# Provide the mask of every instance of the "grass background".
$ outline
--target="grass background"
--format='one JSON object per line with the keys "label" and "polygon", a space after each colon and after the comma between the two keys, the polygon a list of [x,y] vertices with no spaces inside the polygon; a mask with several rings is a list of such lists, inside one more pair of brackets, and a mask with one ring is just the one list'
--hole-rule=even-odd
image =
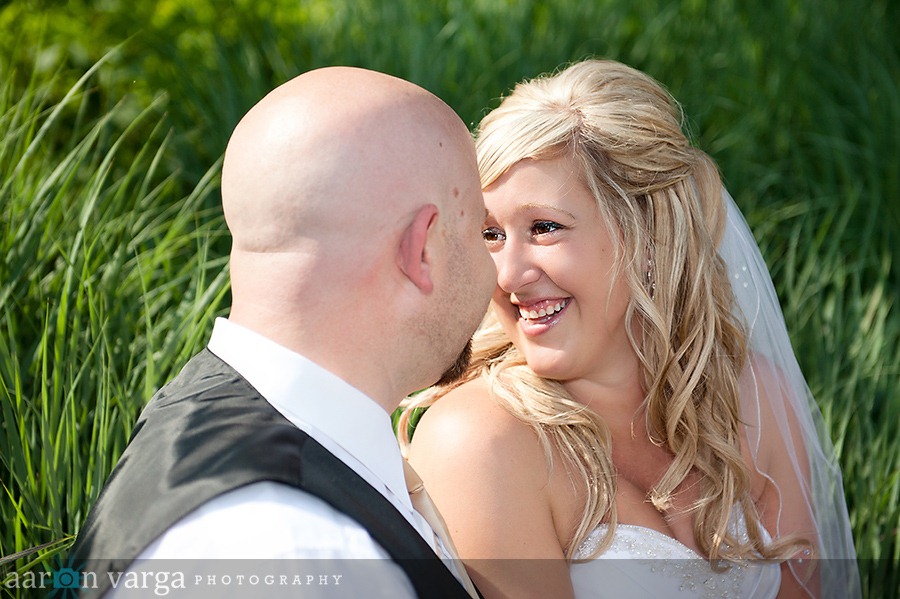
{"label": "grass background", "polygon": [[[770,265],[798,357],[819,402],[839,455],[866,597],[900,597],[900,312],[900,43],[896,34],[900,8],[896,0],[679,0],[434,0],[288,0],[35,1],[0,1],[0,415],[0,557],[0,582],[30,569],[45,570],[70,542],[120,453],[143,404],[206,340],[214,317],[228,308],[226,258],[229,247],[219,206],[218,177],[223,147],[240,116],[272,87],[304,71],[333,63],[365,66],[409,79],[442,96],[472,126],[518,81],[589,55],[618,59],[654,75],[683,103],[694,142],[716,158]],[[16,559],[16,555],[46,543],[44,549]]]}

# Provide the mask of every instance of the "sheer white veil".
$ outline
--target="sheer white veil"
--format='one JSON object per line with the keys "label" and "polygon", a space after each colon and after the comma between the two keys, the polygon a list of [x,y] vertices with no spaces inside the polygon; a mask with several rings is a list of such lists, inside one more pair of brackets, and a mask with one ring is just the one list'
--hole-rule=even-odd
{"label": "sheer white veil", "polygon": [[[817,560],[791,559],[790,566],[798,580],[807,580],[807,591],[818,587],[822,597],[851,598],[860,596],[860,582],[840,471],[831,441],[818,407],[806,383],[791,345],[784,319],[767,266],[740,211],[727,191],[722,190],[728,221],[718,253],[726,264],[736,299],[736,311],[747,327],[750,361],[741,378],[740,386],[742,418],[745,424],[754,465],[777,490],[779,498],[776,530],[768,530],[775,539],[794,532],[814,543]],[[772,443],[776,443],[775,459],[764,460],[763,455],[772,455]]]}

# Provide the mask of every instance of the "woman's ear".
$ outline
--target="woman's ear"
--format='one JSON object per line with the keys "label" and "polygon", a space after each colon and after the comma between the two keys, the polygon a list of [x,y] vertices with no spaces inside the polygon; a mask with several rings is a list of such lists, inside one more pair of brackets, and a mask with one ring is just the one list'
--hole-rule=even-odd
{"label": "woman's ear", "polygon": [[433,204],[427,204],[417,211],[412,221],[403,232],[398,251],[398,265],[407,278],[425,294],[430,294],[433,289],[433,281],[431,277],[431,257],[427,247],[428,236],[438,217],[438,207]]}

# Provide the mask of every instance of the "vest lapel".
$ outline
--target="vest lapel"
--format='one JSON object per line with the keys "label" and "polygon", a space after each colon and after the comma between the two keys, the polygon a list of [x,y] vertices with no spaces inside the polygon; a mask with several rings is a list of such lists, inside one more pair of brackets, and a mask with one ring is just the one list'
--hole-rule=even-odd
{"label": "vest lapel", "polygon": [[466,592],[429,546],[391,503],[346,465],[286,419],[256,392],[239,374],[206,349],[191,360],[180,373],[153,398],[140,417],[130,441],[78,535],[71,552],[72,559],[97,573],[98,584],[107,583],[103,588],[85,590],[80,596],[99,595],[108,590],[108,572],[122,572],[154,540],[181,518],[218,495],[254,482],[275,481],[308,492],[360,523],[403,569],[420,597],[469,597]]}

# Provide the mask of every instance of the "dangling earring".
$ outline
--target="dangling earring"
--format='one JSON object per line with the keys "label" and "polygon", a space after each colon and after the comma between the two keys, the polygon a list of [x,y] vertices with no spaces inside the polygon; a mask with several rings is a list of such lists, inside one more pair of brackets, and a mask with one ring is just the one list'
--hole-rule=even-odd
{"label": "dangling earring", "polygon": [[649,295],[652,300],[655,295],[655,291],[656,287],[655,278],[653,275],[653,271],[654,263],[652,258],[647,257],[647,268],[645,272],[645,285],[647,289]]}

